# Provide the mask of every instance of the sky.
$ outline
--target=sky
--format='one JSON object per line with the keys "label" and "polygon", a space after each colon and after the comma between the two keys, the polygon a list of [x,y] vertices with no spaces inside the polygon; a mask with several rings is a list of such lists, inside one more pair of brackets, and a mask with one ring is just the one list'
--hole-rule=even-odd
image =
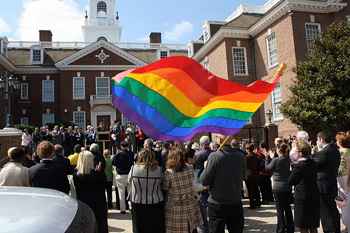
{"label": "sky", "polygon": [[[117,8],[120,18],[120,23],[122,27],[122,42],[147,42],[150,32],[162,32],[164,43],[187,43],[192,40],[198,39],[202,31],[202,26],[205,20],[223,20],[233,12],[240,4],[255,5],[260,5],[266,2],[266,0],[150,0],[117,0]],[[7,36],[9,40],[38,41],[38,29],[52,30],[54,41],[83,41],[81,30],[84,18],[84,11],[88,9],[89,0],[14,0],[8,1],[2,0],[0,11],[0,36]]]}

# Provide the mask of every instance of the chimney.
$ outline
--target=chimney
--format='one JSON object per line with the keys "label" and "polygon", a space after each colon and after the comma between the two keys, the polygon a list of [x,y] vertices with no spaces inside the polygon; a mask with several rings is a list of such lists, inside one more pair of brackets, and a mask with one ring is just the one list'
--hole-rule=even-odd
{"label": "chimney", "polygon": [[40,30],[39,33],[39,41],[42,42],[52,42],[52,32],[49,30]]}
{"label": "chimney", "polygon": [[162,42],[162,36],[160,32],[152,32],[150,35],[150,43],[153,44],[161,44]]}

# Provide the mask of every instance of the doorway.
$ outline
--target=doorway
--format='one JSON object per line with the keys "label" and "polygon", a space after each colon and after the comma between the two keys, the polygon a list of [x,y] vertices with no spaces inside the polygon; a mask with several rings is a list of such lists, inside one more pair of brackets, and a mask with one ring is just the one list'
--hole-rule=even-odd
{"label": "doorway", "polygon": [[97,124],[98,128],[97,126],[98,131],[108,131],[110,130],[111,122],[111,116],[109,115],[98,115],[97,118]]}

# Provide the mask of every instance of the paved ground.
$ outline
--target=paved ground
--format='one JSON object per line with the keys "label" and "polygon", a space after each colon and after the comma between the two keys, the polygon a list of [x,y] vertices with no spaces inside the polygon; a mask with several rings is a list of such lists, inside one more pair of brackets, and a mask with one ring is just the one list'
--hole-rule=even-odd
{"label": "paved ground", "polygon": [[[274,205],[266,205],[258,210],[252,210],[245,208],[245,233],[252,232],[266,232],[270,233],[274,232],[276,223],[275,210]],[[127,215],[121,215],[118,210],[111,210],[109,213],[109,227],[110,233],[114,233],[123,232],[132,233],[131,217],[129,212]]]}

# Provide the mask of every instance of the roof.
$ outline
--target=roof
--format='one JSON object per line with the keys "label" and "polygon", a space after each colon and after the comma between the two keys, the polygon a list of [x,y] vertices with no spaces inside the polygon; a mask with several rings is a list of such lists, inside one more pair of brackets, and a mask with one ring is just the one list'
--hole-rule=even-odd
{"label": "roof", "polygon": [[225,24],[226,27],[232,27],[240,29],[247,29],[249,28],[261,19],[263,16],[262,14],[252,13],[243,13],[243,14],[233,19]]}

